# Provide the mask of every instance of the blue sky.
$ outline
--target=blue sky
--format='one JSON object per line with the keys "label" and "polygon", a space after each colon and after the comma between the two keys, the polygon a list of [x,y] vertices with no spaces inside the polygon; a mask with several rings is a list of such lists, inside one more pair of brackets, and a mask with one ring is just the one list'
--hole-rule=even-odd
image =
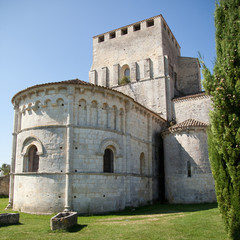
{"label": "blue sky", "polygon": [[181,47],[181,56],[197,57],[199,52],[203,55],[206,63],[212,70],[215,57],[214,26],[214,18],[215,0],[123,0],[119,1],[107,0],[0,0],[0,80],[1,84],[0,107],[1,111],[0,124],[0,146],[1,150],[0,165],[11,162],[11,153],[13,121],[13,107],[11,103],[11,99],[15,93],[30,86],[38,84],[72,79],[77,78],[88,81],[88,74],[92,61],[92,37],[99,34],[160,14],[164,17]]}

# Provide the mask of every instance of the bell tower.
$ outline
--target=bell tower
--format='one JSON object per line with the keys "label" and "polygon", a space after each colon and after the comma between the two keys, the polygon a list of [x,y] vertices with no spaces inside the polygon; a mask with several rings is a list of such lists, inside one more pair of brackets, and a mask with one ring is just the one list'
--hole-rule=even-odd
{"label": "bell tower", "polygon": [[[89,76],[89,81],[94,84],[112,88],[116,90],[124,93],[130,96],[136,101],[155,112],[165,119],[171,121],[173,116],[172,103],[172,99],[176,96],[183,94],[189,86],[187,82],[183,87],[180,82],[185,81],[181,76],[187,75],[186,71],[189,65],[197,63],[197,59],[187,58],[189,61],[187,65],[182,63],[180,55],[180,47],[176,39],[161,14],[154,17],[132,24],[93,37],[93,61]],[[191,84],[191,92],[200,92],[200,86],[199,81],[200,79],[200,74],[192,81],[198,84]],[[199,71],[198,63],[194,71]],[[183,65],[183,69],[179,70],[179,65]]]}

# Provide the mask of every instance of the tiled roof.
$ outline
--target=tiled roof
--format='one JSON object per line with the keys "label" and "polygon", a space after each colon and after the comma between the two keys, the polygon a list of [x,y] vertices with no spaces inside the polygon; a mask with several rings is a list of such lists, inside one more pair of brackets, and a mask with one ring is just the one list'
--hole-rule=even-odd
{"label": "tiled roof", "polygon": [[200,98],[204,97],[208,97],[210,96],[206,94],[205,91],[204,92],[200,92],[198,93],[185,96],[176,98],[173,99],[174,102],[184,100],[196,98],[202,97]]}
{"label": "tiled roof", "polygon": [[188,129],[191,127],[207,127],[208,125],[209,124],[193,119],[190,119],[186,120],[180,123],[174,125],[169,128],[169,130],[170,132],[174,132]]}
{"label": "tiled roof", "polygon": [[23,92],[30,90],[34,88],[39,87],[58,84],[77,84],[84,85],[95,86],[95,85],[88,82],[83,81],[76,78],[77,79],[68,80],[57,82],[52,82],[41,84],[35,85],[18,92],[18,93],[15,94],[12,99],[12,104],[14,100],[17,95]]}
{"label": "tiled roof", "polygon": [[160,116],[155,112],[153,110],[149,109],[141,104],[137,102],[131,97],[121,92],[108,87],[96,85],[91,83],[80,80],[76,78],[77,79],[68,80],[57,82],[53,82],[42,84],[35,85],[18,92],[18,93],[15,94],[12,99],[12,103],[14,103],[14,101],[17,96],[18,95],[24,92],[38,87],[42,87],[54,85],[59,84],[76,84],[89,86],[101,88],[107,89],[112,91],[123,95],[133,100],[133,102],[134,102],[146,109],[152,113],[156,115],[164,122],[166,122],[166,120]]}
{"label": "tiled roof", "polygon": [[60,82],[56,82],[53,84],[60,83],[75,84],[88,85],[94,85],[94,84],[80,80],[76,78],[76,79],[62,81]]}

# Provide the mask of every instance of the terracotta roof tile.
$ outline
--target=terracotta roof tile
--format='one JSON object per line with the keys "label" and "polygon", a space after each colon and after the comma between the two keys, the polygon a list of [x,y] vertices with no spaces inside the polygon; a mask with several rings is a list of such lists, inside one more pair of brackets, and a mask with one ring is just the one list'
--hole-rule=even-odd
{"label": "terracotta roof tile", "polygon": [[118,93],[123,95],[133,100],[133,102],[134,102],[146,109],[155,115],[156,115],[164,122],[166,122],[166,120],[164,119],[152,110],[144,106],[137,102],[131,97],[119,91],[112,89],[111,88],[97,85],[87,82],[80,80],[76,78],[76,79],[62,81],[56,82],[52,82],[41,84],[35,85],[18,92],[18,93],[15,94],[12,99],[12,103],[14,103],[14,101],[17,96],[18,95],[24,92],[38,87],[42,87],[54,85],[59,84],[76,84],[90,86],[107,89]]}
{"label": "terracotta roof tile", "polygon": [[32,86],[20,91],[14,95],[12,99],[12,104],[14,100],[17,95],[22,93],[23,92],[30,90],[34,88],[39,87],[58,84],[77,84],[84,85],[95,86],[95,85],[88,82],[83,81],[76,78],[76,79],[62,81],[56,82],[48,82],[50,83],[39,84]]}
{"label": "terracotta roof tile", "polygon": [[202,92],[200,92],[198,93],[185,96],[176,98],[173,98],[173,100],[174,102],[183,100],[196,98],[203,97],[211,97],[205,93],[205,91]]}
{"label": "terracotta roof tile", "polygon": [[171,132],[175,132],[178,131],[185,130],[191,127],[207,127],[208,125],[209,124],[193,119],[189,119],[187,120],[186,120],[180,123],[174,125],[169,128],[170,133]]}

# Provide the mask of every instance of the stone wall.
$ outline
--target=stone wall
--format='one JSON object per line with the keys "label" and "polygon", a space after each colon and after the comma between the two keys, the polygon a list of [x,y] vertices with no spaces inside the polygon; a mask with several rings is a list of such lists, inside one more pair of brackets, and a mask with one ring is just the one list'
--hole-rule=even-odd
{"label": "stone wall", "polygon": [[[200,76],[200,70],[197,58],[180,57],[180,47],[177,41],[163,17],[160,15],[155,17],[145,20],[93,37],[93,63],[89,75],[89,82],[99,85],[111,87],[130,96],[136,101],[142,104],[156,113],[165,119],[171,121],[173,117],[172,100],[175,96],[180,96],[201,91]],[[128,84],[121,82],[125,69],[129,69],[130,75]]]}
{"label": "stone wall", "polygon": [[214,181],[212,175],[208,156],[208,152],[206,128],[189,128],[189,130],[185,130],[178,132],[171,133],[169,132],[163,134],[164,140],[164,155],[165,177],[165,196],[169,203],[189,203],[212,202],[216,201],[214,186]]}
{"label": "stone wall", "polygon": [[[48,213],[66,210],[73,210],[83,213],[105,212],[123,209],[128,206],[136,206],[163,198],[163,189],[166,188],[166,196],[169,202],[177,203],[215,201],[214,185],[208,160],[206,130],[198,128],[176,133],[164,132],[163,147],[161,141],[161,133],[166,130],[167,120],[179,123],[188,119],[193,119],[208,123],[208,113],[211,106],[211,99],[203,94],[194,94],[201,90],[198,59],[180,57],[180,47],[163,17],[160,15],[93,37],[93,63],[89,75],[90,83],[74,80],[39,85],[28,88],[15,95],[12,101],[15,109],[12,162],[14,178],[14,190],[10,192],[10,202],[15,210],[34,213]],[[29,172],[29,151],[34,146],[36,157],[40,161],[36,172]],[[113,162],[112,172],[104,172],[104,158],[106,149],[111,150]],[[130,71],[129,82],[121,83],[125,70]],[[194,92],[193,96],[179,97]],[[163,184],[165,173],[165,187]]]}
{"label": "stone wall", "polygon": [[[90,73],[90,82],[105,86],[107,83],[111,87],[119,84],[119,81],[122,76],[122,67],[127,66],[132,69],[130,74],[133,81],[148,78],[150,74],[149,70],[152,69],[151,72],[157,74],[157,59],[159,55],[162,55],[162,47],[159,43],[161,40],[161,18],[160,16],[153,19],[155,25],[151,26],[147,26],[147,20],[118,29],[112,31],[95,37],[93,39],[93,62],[91,71],[96,71],[93,79]],[[135,26],[139,24],[140,30],[135,31]],[[115,38],[109,38],[114,31],[115,35]],[[139,45],[142,45],[143,41],[145,46],[139,49]],[[123,35],[123,30],[127,29],[127,33]],[[99,41],[99,38],[104,37],[104,41]],[[145,70],[148,68],[148,75]]]}
{"label": "stone wall", "polygon": [[120,86],[113,88],[128,95],[135,99],[135,101],[136,101],[147,107],[155,112],[165,119],[166,119],[167,115],[166,91],[165,90],[166,86],[166,82],[165,77],[162,78],[154,79],[146,81],[141,81],[129,84],[122,86]]}
{"label": "stone wall", "polygon": [[204,94],[206,93],[199,93],[201,94],[197,94],[180,98],[177,98],[173,100],[173,106],[174,114],[173,114],[176,121],[178,123],[182,122],[188,119],[193,119],[201,121],[207,123],[209,123],[209,113],[212,108],[211,105],[211,97],[207,95]]}
{"label": "stone wall", "polygon": [[199,93],[201,90],[201,81],[200,66],[199,62],[197,58],[183,57],[178,57],[178,65],[177,63],[178,69],[178,73],[175,86],[175,95],[178,96],[182,96],[190,94]]}
{"label": "stone wall", "polygon": [[[14,100],[19,103],[19,108],[15,108],[17,118],[15,122],[17,131],[13,206],[15,210],[34,213],[48,213],[62,211],[65,207],[81,213],[94,212],[105,212],[123,209],[127,206],[136,206],[150,202],[159,198],[160,192],[153,193],[153,189],[159,184],[157,172],[159,157],[155,152],[159,147],[159,143],[156,138],[165,127],[165,121],[156,114],[150,111],[126,95],[106,88],[88,85],[72,84],[58,84],[42,85],[32,89],[21,92]],[[38,172],[28,172],[28,150],[32,145],[36,145],[39,158]],[[107,148],[113,151],[114,157],[112,173],[103,172],[103,160],[104,152]],[[41,94],[42,90],[47,95]]]}
{"label": "stone wall", "polygon": [[[31,213],[50,213],[63,211],[65,200],[65,174],[60,172],[51,174],[47,172],[45,173],[19,173],[15,174],[14,183],[14,194],[13,210]],[[49,165],[53,163],[49,161]]]}
{"label": "stone wall", "polygon": [[9,184],[10,176],[8,175],[6,176],[0,176],[0,195],[4,195],[8,196],[9,194]]}

